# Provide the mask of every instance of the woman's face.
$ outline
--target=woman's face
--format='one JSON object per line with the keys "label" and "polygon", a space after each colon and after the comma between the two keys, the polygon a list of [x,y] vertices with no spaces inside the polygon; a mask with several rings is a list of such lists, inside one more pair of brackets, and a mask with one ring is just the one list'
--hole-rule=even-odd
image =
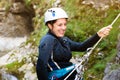
{"label": "woman's face", "polygon": [[58,37],[63,37],[65,33],[67,26],[66,27],[67,23],[67,19],[63,18],[59,19],[57,19],[55,23],[52,25],[48,24],[50,25],[48,25],[50,29],[52,32],[53,33]]}

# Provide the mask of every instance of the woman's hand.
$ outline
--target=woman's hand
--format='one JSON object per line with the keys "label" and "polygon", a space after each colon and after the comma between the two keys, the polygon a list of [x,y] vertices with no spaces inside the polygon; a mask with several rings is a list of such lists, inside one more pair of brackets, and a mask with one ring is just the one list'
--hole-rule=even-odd
{"label": "woman's hand", "polygon": [[112,28],[112,26],[110,25],[106,27],[104,27],[97,32],[98,36],[101,37],[107,37],[105,36],[109,35],[109,33]]}

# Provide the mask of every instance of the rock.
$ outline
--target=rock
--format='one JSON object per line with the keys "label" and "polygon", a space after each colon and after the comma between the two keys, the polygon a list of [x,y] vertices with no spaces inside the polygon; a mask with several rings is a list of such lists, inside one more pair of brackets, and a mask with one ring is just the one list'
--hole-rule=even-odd
{"label": "rock", "polygon": [[112,63],[108,63],[104,71],[105,75],[109,73],[111,71],[111,67]]}
{"label": "rock", "polygon": [[[27,44],[29,45],[23,45],[18,48],[16,48],[7,54],[1,57],[0,60],[0,69],[6,71],[4,72],[8,72],[12,74],[12,75],[18,77],[16,76],[21,76],[22,74],[22,78],[17,80],[37,80],[36,70],[35,70],[38,52],[37,53],[38,49],[37,51],[38,48],[31,45],[33,44]],[[8,66],[6,65],[12,65],[12,67]]]}
{"label": "rock", "polygon": [[[7,51],[15,48],[19,46],[20,46],[21,43],[25,42],[27,38],[28,38],[32,31],[34,31],[33,25],[33,21],[32,20],[35,15],[35,10],[34,10],[32,5],[26,5],[24,2],[24,0],[9,0],[9,1],[11,4],[10,8],[7,10],[3,10],[5,9],[0,10],[0,12],[5,13],[1,15],[3,15],[4,15],[4,19],[1,21],[0,22],[0,54],[3,54],[1,55],[0,56],[4,55],[3,52],[3,51]],[[0,15],[0,21],[3,18],[3,16],[1,17]]]}
{"label": "rock", "polygon": [[120,4],[120,0],[115,0],[117,1],[111,0],[83,0],[82,4],[92,5],[94,9],[95,8],[97,10],[105,11],[105,10],[109,9],[110,6],[112,5],[112,6],[116,4]]}
{"label": "rock", "polygon": [[5,73],[7,72],[1,71],[0,72],[1,75],[2,73],[1,78],[0,80],[18,80],[15,76]]}
{"label": "rock", "polygon": [[0,52],[10,50],[19,46],[19,45],[27,40],[27,37],[17,37],[13,38],[5,37],[0,37]]}
{"label": "rock", "polygon": [[[120,66],[120,37],[118,38],[118,44],[117,44],[117,54],[116,57],[114,59],[113,63],[111,63],[106,66],[105,70],[104,70],[105,76],[103,77],[103,80],[120,80],[120,69],[119,66]],[[114,63],[114,64],[113,64]]]}
{"label": "rock", "polygon": [[34,30],[33,26],[33,22],[32,20],[35,15],[35,10],[34,10],[32,5],[25,5],[25,3],[20,1],[14,0],[14,1],[10,7],[10,8],[6,13],[5,19],[1,22],[4,24],[0,26],[0,36],[7,37],[20,37],[29,36],[32,31]]}
{"label": "rock", "polygon": [[112,71],[104,77],[103,80],[120,80],[120,69],[117,69]]}

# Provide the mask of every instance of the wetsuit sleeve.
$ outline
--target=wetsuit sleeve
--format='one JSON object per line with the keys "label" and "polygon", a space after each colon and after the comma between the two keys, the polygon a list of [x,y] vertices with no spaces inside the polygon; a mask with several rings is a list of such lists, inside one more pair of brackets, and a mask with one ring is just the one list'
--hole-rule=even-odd
{"label": "wetsuit sleeve", "polygon": [[86,51],[87,49],[88,48],[93,46],[100,38],[97,34],[97,33],[90,38],[83,42],[75,42],[71,40],[69,40],[70,46],[71,51]]}
{"label": "wetsuit sleeve", "polygon": [[47,67],[48,60],[53,49],[53,45],[54,41],[51,37],[47,37],[47,38],[42,39],[39,47],[39,56],[38,57],[36,69],[37,73],[38,80],[48,80],[48,76]]}

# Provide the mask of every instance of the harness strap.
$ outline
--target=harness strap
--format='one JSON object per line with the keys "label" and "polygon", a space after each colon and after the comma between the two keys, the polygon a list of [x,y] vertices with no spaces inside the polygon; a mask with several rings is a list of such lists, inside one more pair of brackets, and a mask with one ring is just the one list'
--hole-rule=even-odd
{"label": "harness strap", "polygon": [[[53,56],[53,51],[51,55],[51,60],[55,66],[59,69],[61,69],[59,65],[58,66],[57,62],[54,61]],[[50,64],[48,62],[48,66],[52,72],[54,70]]]}
{"label": "harness strap", "polygon": [[53,62],[56,66],[59,70],[60,68],[60,66],[54,61],[53,56],[53,51],[51,57],[51,58]]}
{"label": "harness strap", "polygon": [[49,67],[52,72],[53,70],[53,69],[49,64],[48,62],[48,67]]}

